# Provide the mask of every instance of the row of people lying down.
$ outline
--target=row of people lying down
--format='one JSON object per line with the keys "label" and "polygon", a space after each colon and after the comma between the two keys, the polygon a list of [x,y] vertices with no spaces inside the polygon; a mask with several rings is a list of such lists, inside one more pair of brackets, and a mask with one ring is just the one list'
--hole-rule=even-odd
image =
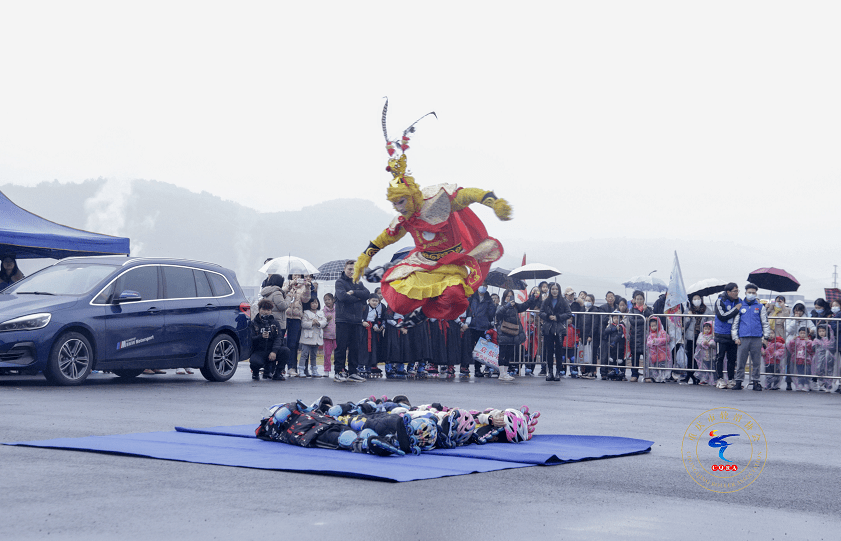
{"label": "row of people lying down", "polygon": [[417,454],[437,448],[451,449],[461,445],[501,442],[517,443],[531,440],[540,412],[531,413],[527,407],[502,409],[488,408],[482,411],[448,407],[435,403],[413,407],[406,396],[400,395],[390,399],[384,396],[379,399],[372,396],[361,401],[336,404],[325,395],[309,406],[299,400],[271,406],[266,411],[256,431],[257,438],[300,446],[347,450],[383,456]]}

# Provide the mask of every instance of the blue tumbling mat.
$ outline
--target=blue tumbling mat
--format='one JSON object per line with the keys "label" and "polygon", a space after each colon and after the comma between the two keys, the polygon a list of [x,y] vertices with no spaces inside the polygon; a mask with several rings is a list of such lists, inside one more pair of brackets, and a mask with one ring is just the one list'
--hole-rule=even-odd
{"label": "blue tumbling mat", "polygon": [[542,465],[548,465],[650,452],[653,441],[595,436],[538,435],[527,443],[472,445],[450,450],[436,450],[416,456],[384,457],[329,449],[307,448],[260,440],[254,437],[255,424],[205,429],[191,429],[179,427],[176,431],[89,437],[6,443],[12,445],[96,452],[207,464],[324,474],[394,482],[410,481]]}

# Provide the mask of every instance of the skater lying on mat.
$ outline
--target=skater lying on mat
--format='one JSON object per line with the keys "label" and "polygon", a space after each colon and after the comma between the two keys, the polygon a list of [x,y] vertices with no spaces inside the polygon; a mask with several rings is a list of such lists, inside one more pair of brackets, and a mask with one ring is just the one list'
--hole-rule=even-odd
{"label": "skater lying on mat", "polygon": [[349,402],[335,405],[329,397],[323,396],[309,407],[299,401],[269,407],[256,431],[257,437],[264,440],[281,442],[299,446],[350,450],[354,452],[375,454],[380,456],[414,454],[438,448],[448,449],[471,443],[516,442],[531,440],[540,412],[530,413],[527,407],[501,410],[490,408],[480,411],[452,408],[436,404],[413,407],[405,396],[399,395],[391,399],[370,397],[357,403]]}

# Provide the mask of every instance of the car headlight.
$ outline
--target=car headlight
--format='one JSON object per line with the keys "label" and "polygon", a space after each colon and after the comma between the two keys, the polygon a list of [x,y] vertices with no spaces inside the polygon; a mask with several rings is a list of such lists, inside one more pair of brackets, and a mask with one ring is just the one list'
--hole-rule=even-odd
{"label": "car headlight", "polygon": [[0,323],[0,332],[27,330],[34,330],[42,328],[48,325],[51,319],[51,313],[39,313],[16,318]]}

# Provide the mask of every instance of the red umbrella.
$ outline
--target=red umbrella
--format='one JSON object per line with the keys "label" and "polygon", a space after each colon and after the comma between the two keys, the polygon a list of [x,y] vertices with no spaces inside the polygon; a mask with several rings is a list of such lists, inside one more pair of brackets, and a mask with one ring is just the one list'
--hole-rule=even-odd
{"label": "red umbrella", "polygon": [[796,291],[800,285],[796,278],[789,273],[782,269],[770,267],[768,268],[761,268],[751,272],[748,277],[748,281],[756,285],[760,288],[778,292],[785,292]]}

